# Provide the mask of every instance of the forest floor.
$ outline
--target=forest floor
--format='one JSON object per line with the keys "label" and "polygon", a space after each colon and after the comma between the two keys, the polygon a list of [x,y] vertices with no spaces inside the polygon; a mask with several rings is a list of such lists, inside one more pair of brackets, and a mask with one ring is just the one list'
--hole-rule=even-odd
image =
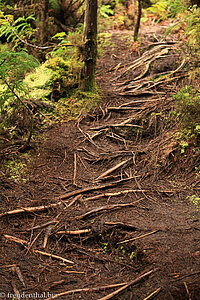
{"label": "forest floor", "polygon": [[[166,28],[160,26],[154,27],[143,27],[141,39],[142,57],[130,45],[131,31],[112,31],[110,44],[98,61],[97,80],[103,94],[102,99],[95,110],[80,115],[78,120],[50,129],[43,141],[31,150],[32,159],[23,177],[24,181],[17,183],[9,179],[2,173],[0,178],[1,188],[0,199],[1,203],[0,276],[0,298],[5,299],[13,299],[13,295],[20,294],[22,298],[69,299],[154,299],[200,299],[200,246],[200,234],[199,209],[188,199],[199,192],[199,181],[194,172],[195,162],[180,159],[177,148],[177,141],[174,136],[174,125],[167,120],[173,105],[173,95],[181,81],[185,80],[184,73],[179,72],[183,64],[173,35],[164,43],[157,43]],[[145,76],[149,71],[151,75],[172,72],[173,80],[169,77],[155,85],[156,80]],[[143,57],[146,50],[150,58],[137,66],[135,59]]]}

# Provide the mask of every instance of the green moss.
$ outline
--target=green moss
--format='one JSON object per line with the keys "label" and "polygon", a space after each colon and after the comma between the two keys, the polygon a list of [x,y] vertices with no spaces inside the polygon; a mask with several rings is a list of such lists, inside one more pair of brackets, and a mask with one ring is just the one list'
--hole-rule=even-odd
{"label": "green moss", "polygon": [[197,195],[193,195],[189,197],[190,202],[194,205],[196,209],[200,210],[200,197],[195,196]]}
{"label": "green moss", "polygon": [[26,178],[25,177],[27,169],[27,164],[30,163],[31,159],[31,155],[27,153],[25,153],[20,155],[20,158],[14,158],[6,163],[5,162],[5,167],[8,172],[10,178],[17,183],[20,182],[26,182]]}
{"label": "green moss", "polygon": [[182,149],[187,147],[189,142],[195,146],[198,146],[200,141],[199,142],[200,134],[200,94],[198,90],[190,86],[186,86],[180,90],[174,97],[176,101],[176,109],[177,117],[180,122],[180,130],[178,136],[179,141],[180,139],[180,144],[183,146]]}

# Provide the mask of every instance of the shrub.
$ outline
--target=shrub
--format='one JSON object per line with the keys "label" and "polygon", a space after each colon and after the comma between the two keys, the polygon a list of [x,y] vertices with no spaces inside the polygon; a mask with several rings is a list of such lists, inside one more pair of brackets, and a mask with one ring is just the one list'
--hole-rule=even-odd
{"label": "shrub", "polygon": [[174,97],[176,101],[176,108],[178,117],[180,121],[182,133],[185,139],[187,139],[191,140],[195,144],[199,143],[200,129],[200,92],[196,89],[191,87],[191,86],[187,86],[178,91],[178,92]]}

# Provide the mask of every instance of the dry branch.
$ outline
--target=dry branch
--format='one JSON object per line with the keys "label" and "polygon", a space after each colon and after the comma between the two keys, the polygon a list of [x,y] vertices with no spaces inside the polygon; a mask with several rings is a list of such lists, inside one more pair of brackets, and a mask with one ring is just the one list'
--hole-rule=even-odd
{"label": "dry branch", "polygon": [[79,195],[77,195],[70,203],[66,205],[65,209],[71,207],[74,203],[75,205],[75,202],[79,200],[82,196],[81,194]]}
{"label": "dry branch", "polygon": [[96,178],[96,180],[102,179],[103,178],[116,170],[128,162],[130,160],[127,160],[123,161],[119,163],[113,167],[109,169]]}
{"label": "dry branch", "polygon": [[74,153],[74,169],[73,180],[73,184],[76,185],[76,181],[77,171],[77,155],[78,154]]}
{"label": "dry branch", "polygon": [[[89,187],[73,191],[60,196],[55,199],[56,200],[62,200],[67,199],[73,196],[78,195],[80,195],[74,199],[71,203],[66,206],[67,208],[69,207],[77,201],[81,196],[81,194],[92,191],[103,189],[111,188],[130,180],[134,178],[132,177],[128,178],[122,179],[112,183],[106,185],[96,186]],[[59,206],[60,205],[64,203],[61,201],[59,201],[59,202],[44,206],[40,206],[23,208],[5,212],[0,214],[0,218],[7,216],[19,214],[24,213],[29,213],[42,211]]]}
{"label": "dry branch", "polygon": [[85,193],[102,189],[105,189],[114,187],[133,179],[133,177],[129,177],[131,178],[127,178],[116,181],[115,182],[104,185],[91,186],[81,189],[70,192],[57,197],[55,200],[63,200],[69,198],[73,196],[78,195]]}
{"label": "dry branch", "polygon": [[154,234],[160,231],[161,230],[156,230],[154,231],[153,231],[149,233],[142,235],[138,237],[133,238],[126,240],[123,241],[118,243],[118,244],[122,244],[132,241],[143,238],[144,237]]}
{"label": "dry branch", "polygon": [[17,272],[16,273],[19,279],[23,285],[25,287],[26,287],[23,277],[23,276],[19,267],[15,265],[14,265],[12,269],[13,272]]}
{"label": "dry branch", "polygon": [[132,281],[128,283],[127,282],[115,284],[103,286],[86,288],[80,289],[71,290],[62,292],[62,293],[57,294],[51,297],[46,299],[47,300],[51,300],[59,298],[63,296],[69,295],[72,294],[80,293],[85,292],[97,292],[101,290],[109,289],[122,286],[127,288],[127,287],[138,283],[145,279],[145,278],[149,276],[154,272],[158,270],[156,268],[155,270],[151,270],[148,272],[144,274]]}
{"label": "dry branch", "polygon": [[[46,256],[59,260],[60,260],[67,263],[73,264],[75,263],[71,261],[59,256],[49,253],[45,252],[35,249],[31,251],[33,251],[33,252]],[[14,242],[22,245],[27,245],[28,247],[29,243],[28,242],[22,239],[9,235],[4,234],[4,236],[5,238]]]}
{"label": "dry branch", "polygon": [[80,230],[69,230],[63,231],[59,231],[55,234],[60,234],[75,235],[79,235],[89,233],[93,232],[92,231],[92,229],[84,229]]}
{"label": "dry branch", "polygon": [[52,230],[52,225],[49,225],[46,229],[45,235],[44,238],[43,247],[45,250],[47,243],[47,242]]}
{"label": "dry branch", "polygon": [[123,195],[125,194],[125,195],[129,193],[138,193],[151,192],[147,190],[133,189],[129,189],[131,190],[122,190],[118,192],[110,193],[105,193],[97,195],[83,199],[84,202],[95,200],[105,197],[111,197]]}
{"label": "dry branch", "polygon": [[111,205],[105,206],[98,208],[93,209],[90,211],[82,215],[77,217],[77,219],[85,219],[92,216],[93,214],[97,214],[102,213],[102,212],[111,210],[115,209],[119,209],[125,207],[131,206],[135,206],[135,204],[139,202],[145,198],[142,198],[136,201],[131,203],[121,204]]}
{"label": "dry branch", "polygon": [[42,206],[30,207],[17,209],[15,210],[5,212],[0,214],[0,218],[4,217],[5,216],[14,215],[24,213],[32,213],[46,210],[47,209],[56,207],[62,204],[62,202],[56,202],[58,203],[49,204],[51,205]]}
{"label": "dry branch", "polygon": [[39,225],[26,229],[26,231],[31,231],[36,229],[40,229],[50,225],[53,224],[59,223],[59,221],[55,220],[51,220],[53,221],[49,221],[45,223]]}
{"label": "dry branch", "polygon": [[162,288],[159,288],[153,292],[148,296],[143,299],[144,300],[150,300],[154,298],[154,297],[160,293],[161,289]]}
{"label": "dry branch", "polygon": [[[131,177],[129,178],[122,179],[112,183],[106,185],[96,186],[89,187],[73,191],[60,196],[55,199],[56,200],[63,200],[69,198],[73,196],[78,195],[67,207],[69,207],[77,201],[81,196],[81,194],[92,191],[109,188],[115,187],[116,185],[121,184],[134,178]],[[61,201],[59,202],[44,206],[40,206],[23,208],[5,212],[0,214],[0,218],[7,216],[24,213],[28,213],[35,212],[43,211],[47,209],[56,207],[64,203]],[[47,224],[44,225],[44,226],[45,227]]]}
{"label": "dry branch", "polygon": [[121,123],[112,124],[108,124],[106,125],[100,126],[93,128],[90,129],[93,130],[98,130],[110,128],[123,127],[133,127],[142,128],[142,126],[130,124],[128,123],[130,122],[134,119],[132,118],[130,118],[126,120]]}
{"label": "dry branch", "polygon": [[144,274],[132,281],[131,281],[117,290],[104,297],[103,297],[98,300],[107,300],[112,298],[116,295],[120,293],[122,291],[133,285],[137,284],[142,281],[147,277],[148,277],[154,272],[156,271],[154,270],[150,270],[150,271]]}
{"label": "dry branch", "polygon": [[55,295],[51,297],[46,299],[47,300],[51,300],[59,298],[63,296],[69,295],[71,294],[75,295],[74,294],[85,292],[97,292],[101,290],[109,289],[125,285],[126,283],[127,285],[126,281],[125,283],[114,284],[105,286],[94,287],[79,289],[71,290],[60,293]]}

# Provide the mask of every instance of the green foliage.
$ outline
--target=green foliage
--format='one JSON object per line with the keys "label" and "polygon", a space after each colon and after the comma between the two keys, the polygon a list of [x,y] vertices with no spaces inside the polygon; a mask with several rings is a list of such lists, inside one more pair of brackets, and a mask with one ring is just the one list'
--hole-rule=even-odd
{"label": "green foliage", "polygon": [[159,0],[161,1],[158,1],[150,7],[148,9],[149,12],[161,17],[165,14],[167,6],[167,1]]}
{"label": "green foliage", "polygon": [[20,182],[26,182],[26,178],[25,177],[27,170],[27,164],[31,161],[31,157],[30,154],[26,153],[20,155],[20,158],[15,158],[15,157],[11,160],[5,163],[5,165],[4,165],[9,174],[9,176],[13,181],[17,183]]}
{"label": "green foliage", "polygon": [[186,23],[186,34],[188,38],[188,45],[195,50],[198,50],[199,52],[200,46],[200,7],[197,7],[195,4],[190,10],[187,15],[185,19]]}
{"label": "green foliage", "polygon": [[99,8],[99,13],[101,17],[108,18],[112,15],[114,15],[114,10],[110,8],[112,7],[109,5],[101,5]]}
{"label": "green foliage", "polygon": [[13,44],[13,48],[19,47],[21,44],[21,42],[17,36],[19,34],[21,39],[26,39],[26,38],[30,39],[34,31],[32,27],[31,26],[30,21],[34,20],[35,22],[35,19],[33,15],[31,15],[27,17],[20,17],[16,20],[14,22],[14,16],[12,15],[4,15],[4,12],[0,11],[0,38],[5,37],[7,42]]}
{"label": "green foliage", "polygon": [[[81,57],[78,46],[77,46],[80,42],[81,37],[80,30],[76,32],[67,34],[63,32],[57,34],[52,38],[59,40],[59,45],[47,54],[47,58],[45,63],[38,67],[35,72],[26,77],[25,81],[31,89],[31,96],[36,100],[41,100],[48,99],[53,96],[53,100],[57,101],[59,97],[62,98],[72,93],[74,88],[79,86],[82,74],[83,66],[83,62],[81,61]],[[56,100],[53,95],[54,91],[56,91],[58,95]],[[70,47],[68,46],[70,43]]]}
{"label": "green foliage", "polygon": [[80,77],[81,71],[82,73],[83,63],[79,60],[73,60],[67,61],[65,60],[61,57],[55,57],[48,60],[44,63],[44,67],[48,68],[54,71],[54,75],[52,79],[54,86],[52,87],[57,88],[59,84],[61,89],[62,88],[68,88],[68,89],[72,88],[79,83]]}
{"label": "green foliage", "polygon": [[181,147],[182,151],[180,152],[184,153],[189,141],[194,142],[192,143],[197,144],[199,143],[200,131],[200,93],[197,89],[190,87],[192,86],[187,86],[178,91],[178,92],[174,97],[176,101],[176,106],[177,114],[181,124],[181,140],[182,138]]}
{"label": "green foliage", "polygon": [[75,32],[67,34],[63,32],[58,33],[52,38],[59,41],[59,47],[55,48],[52,52],[48,53],[46,62],[37,68],[34,73],[31,74],[26,77],[25,81],[31,89],[30,95],[34,101],[44,101],[50,104],[54,102],[52,107],[40,109],[42,116],[42,123],[46,126],[55,122],[60,122],[76,118],[81,112],[84,113],[93,107],[100,99],[98,90],[89,93],[81,92],[77,89],[81,83],[83,71],[83,63],[81,59],[81,28]]}
{"label": "green foliage", "polygon": [[0,81],[1,85],[0,92],[0,110],[1,120],[0,129],[1,131],[7,127],[9,128],[11,118],[15,115],[16,111],[20,110],[22,106],[27,109],[26,103],[25,105],[24,100],[28,94],[28,89],[23,80],[26,74],[32,70],[38,65],[38,61],[33,57],[29,55],[25,52],[17,52],[4,50],[0,52]]}
{"label": "green foliage", "polygon": [[143,22],[147,21],[149,13],[153,16],[150,17],[154,16],[154,20],[158,22],[168,19],[177,17],[179,14],[187,10],[184,0],[167,0],[169,1],[164,0],[155,1],[157,2],[153,4],[153,5],[146,9],[146,13],[142,19]]}
{"label": "green foliage", "polygon": [[64,32],[60,32],[53,36],[52,39],[58,41],[58,47],[56,47],[47,55],[47,59],[50,57],[57,57],[57,56],[61,57],[66,60],[70,60],[74,59],[78,60],[80,57],[80,53],[79,49],[81,48],[82,32],[83,28],[80,25],[79,28],[77,28],[75,32],[70,32],[67,34]]}
{"label": "green foliage", "polygon": [[164,17],[169,18],[173,18],[177,17],[177,15],[187,10],[187,8],[184,0],[169,0],[167,1],[166,16]]}
{"label": "green foliage", "polygon": [[59,4],[58,0],[49,0],[49,5],[50,9],[56,10],[59,9]]}
{"label": "green foliage", "polygon": [[42,122],[47,128],[50,124],[61,123],[65,121],[75,120],[78,116],[86,114],[88,111],[95,107],[100,100],[102,98],[100,98],[98,89],[97,88],[96,92],[82,92],[77,90],[71,91],[71,94],[64,97],[62,97],[55,103],[54,108],[49,110],[49,109],[42,110],[43,118]]}
{"label": "green foliage", "polygon": [[105,32],[106,30],[115,29],[119,30],[118,29],[122,30],[130,26],[131,25],[133,25],[133,21],[129,19],[127,9],[125,5],[125,1],[110,1],[109,5],[104,5],[99,6],[99,25],[98,23],[99,32]]}
{"label": "green foliage", "polygon": [[[179,17],[179,21],[168,28],[163,36],[164,39],[169,33],[170,33],[175,30],[179,31],[177,32],[182,32],[182,34],[180,34],[180,38],[184,38],[187,44],[187,45],[193,53],[194,54],[199,58],[200,40],[200,8],[195,5],[188,9],[184,4],[184,1],[183,4],[179,6],[177,2],[177,8],[178,9],[173,11],[177,13],[178,12],[182,12],[182,13]],[[174,3],[174,9],[175,9],[176,5],[176,0]]]}
{"label": "green foliage", "polygon": [[194,205],[197,210],[200,210],[200,197],[195,196],[197,195],[193,195],[189,197],[190,202]]}
{"label": "green foliage", "polygon": [[105,49],[107,49],[112,46],[111,39],[111,34],[109,33],[103,33],[103,32],[98,34],[98,41],[97,39],[98,47],[98,55],[100,55],[100,56],[104,53]]}

